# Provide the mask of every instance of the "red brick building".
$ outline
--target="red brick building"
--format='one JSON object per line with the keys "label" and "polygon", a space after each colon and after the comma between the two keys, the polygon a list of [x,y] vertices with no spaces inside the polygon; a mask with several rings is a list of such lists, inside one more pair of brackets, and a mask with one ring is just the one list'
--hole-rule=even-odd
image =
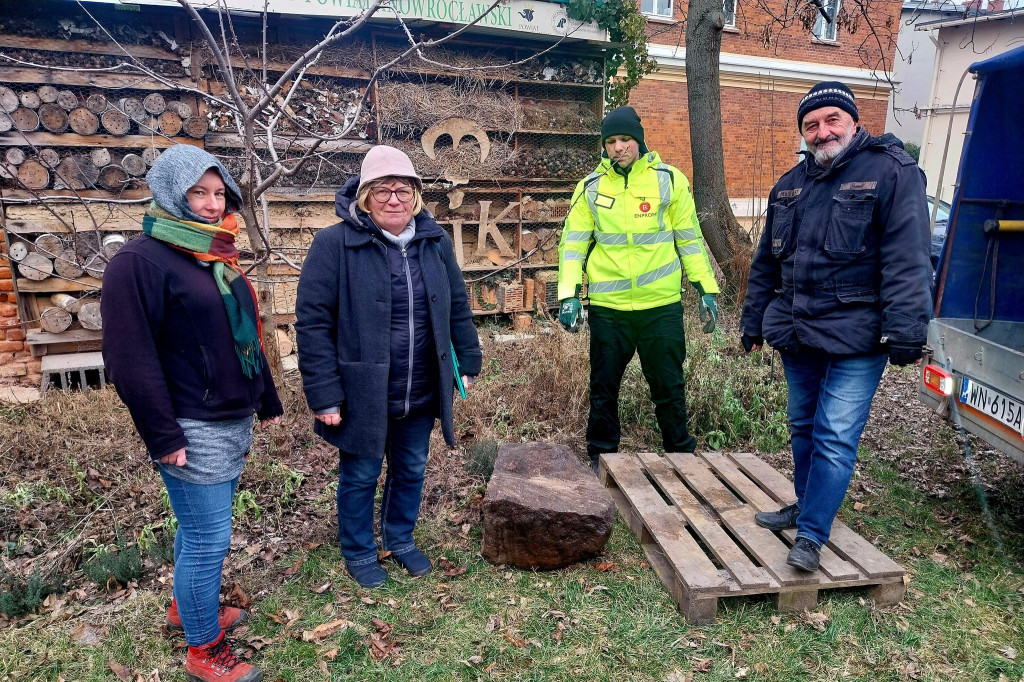
{"label": "red brick building", "polygon": [[[861,124],[876,136],[884,132],[891,87],[889,83],[896,46],[901,4],[893,1],[863,3],[870,15],[866,17],[851,3],[848,12],[842,0],[825,1],[825,10],[840,21],[827,25],[819,19],[810,31],[798,20],[785,27],[771,21],[769,15],[754,2],[725,0],[727,24],[723,37],[720,65],[723,129],[727,189],[737,218],[746,225],[763,213],[768,193],[775,181],[796,162],[802,139],[795,124],[798,101],[813,84],[823,80],[840,80],[851,87],[857,98]],[[645,78],[630,99],[644,121],[648,146],[690,176],[692,168],[685,68],[685,26],[686,6],[684,0],[641,0],[641,6],[648,18],[649,52],[659,63],[659,70]],[[768,3],[777,16],[784,16],[784,3],[773,0]]]}

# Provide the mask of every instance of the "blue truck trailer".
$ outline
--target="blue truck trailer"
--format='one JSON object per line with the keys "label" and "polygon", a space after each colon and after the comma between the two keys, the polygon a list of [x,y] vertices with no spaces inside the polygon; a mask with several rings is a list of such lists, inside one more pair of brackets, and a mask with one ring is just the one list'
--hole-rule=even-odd
{"label": "blue truck trailer", "polygon": [[920,399],[942,415],[1024,464],[1024,46],[972,65],[976,83],[944,246],[937,265],[934,300],[934,319],[930,322],[919,390]]}

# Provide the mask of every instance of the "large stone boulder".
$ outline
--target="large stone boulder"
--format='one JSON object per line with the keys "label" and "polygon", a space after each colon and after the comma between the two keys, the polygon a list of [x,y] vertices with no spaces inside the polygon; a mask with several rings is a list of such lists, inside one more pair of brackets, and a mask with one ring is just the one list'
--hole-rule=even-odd
{"label": "large stone boulder", "polygon": [[483,504],[483,535],[482,556],[494,564],[507,564],[523,568],[558,569],[598,554],[610,537],[614,516],[614,503],[589,468],[582,463],[567,446],[537,443],[500,445]]}

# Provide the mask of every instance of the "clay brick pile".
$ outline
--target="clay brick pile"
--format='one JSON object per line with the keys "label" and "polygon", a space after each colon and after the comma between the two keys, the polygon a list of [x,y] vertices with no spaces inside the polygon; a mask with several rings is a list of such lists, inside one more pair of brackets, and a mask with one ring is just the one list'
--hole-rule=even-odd
{"label": "clay brick pile", "polygon": [[32,357],[25,340],[25,334],[18,316],[13,288],[12,269],[1,241],[0,243],[0,385],[20,384],[24,385],[39,386],[41,382],[41,360]]}

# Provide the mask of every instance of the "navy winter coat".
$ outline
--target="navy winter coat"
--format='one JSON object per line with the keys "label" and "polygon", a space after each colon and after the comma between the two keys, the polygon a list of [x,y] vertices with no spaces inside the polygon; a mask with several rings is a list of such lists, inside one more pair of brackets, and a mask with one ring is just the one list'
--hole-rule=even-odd
{"label": "navy winter coat", "polygon": [[875,139],[859,128],[850,145],[827,169],[817,164],[807,151],[804,160],[784,175],[771,191],[766,222],[751,267],[741,323],[741,334],[763,337],[773,348],[794,352],[802,346],[838,355],[883,352],[886,340],[920,345],[926,341],[927,324],[932,312],[930,291],[932,276],[929,257],[930,239],[923,172],[891,133]]}
{"label": "navy winter coat", "polygon": [[237,355],[225,305],[210,269],[199,264],[195,257],[144,234],[130,241],[111,259],[105,271],[101,310],[105,330],[102,347],[104,362],[114,386],[127,407],[153,461],[189,444],[176,417],[204,420],[240,419],[255,414],[261,421],[284,414],[264,355],[260,373],[246,379]]}
{"label": "navy winter coat", "polygon": [[[302,266],[296,304],[296,331],[304,394],[312,411],[341,405],[341,424],[329,427],[317,420],[314,432],[343,451],[359,457],[383,458],[387,431],[389,383],[392,354],[392,277],[387,245],[376,236],[377,228],[354,204],[358,178],[352,178],[336,194],[336,210],[341,222],[318,232]],[[464,283],[450,238],[425,210],[415,216],[420,273],[425,290],[433,339],[434,357],[442,432],[448,445],[455,446],[452,410],[454,383],[450,347],[453,343],[463,374],[476,375],[481,371],[482,357]]]}

